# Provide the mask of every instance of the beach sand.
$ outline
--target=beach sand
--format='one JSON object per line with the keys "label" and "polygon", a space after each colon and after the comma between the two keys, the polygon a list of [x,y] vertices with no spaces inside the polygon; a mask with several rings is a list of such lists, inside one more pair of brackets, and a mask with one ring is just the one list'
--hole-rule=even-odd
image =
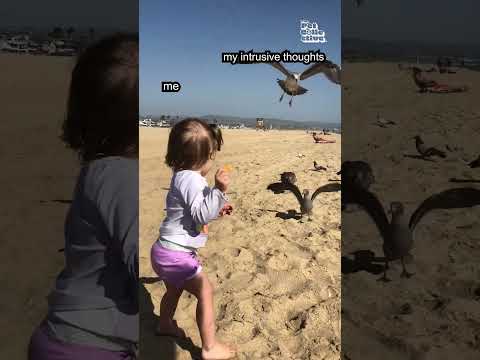
{"label": "beach sand", "polygon": [[[294,195],[290,193],[276,195],[266,189],[270,183],[279,181],[279,174],[285,171],[295,171],[299,187],[313,190],[333,179],[339,179],[336,174],[340,166],[341,139],[339,135],[326,136],[337,140],[336,144],[314,144],[311,136],[304,131],[280,131],[258,132],[251,130],[224,130],[225,147],[217,155],[214,169],[225,164],[233,165],[232,183],[227,193],[235,210],[232,215],[213,222],[209,225],[209,241],[199,254],[205,271],[214,285],[216,317],[219,338],[235,344],[240,351],[239,359],[340,359],[340,192],[321,194],[315,201],[313,221],[301,223],[294,219],[283,220],[275,215],[299,207]],[[159,226],[165,215],[164,209],[171,173],[164,163],[164,159],[169,129],[140,128],[140,272],[145,286],[142,290],[141,359],[176,359],[191,359],[201,345],[195,321],[195,299],[185,293],[181,297],[176,316],[179,325],[185,329],[192,340],[176,343],[170,338],[160,338],[153,335],[155,317],[158,313],[160,301],[165,289],[163,283],[157,281],[150,262],[150,248],[157,238]],[[329,169],[324,172],[311,171],[313,159]],[[206,178],[212,185],[214,170]],[[305,154],[303,158],[296,157],[298,153]]]}
{"label": "beach sand", "polygon": [[67,93],[73,59],[41,56],[26,56],[0,53],[0,67],[3,73],[0,85],[2,120],[0,124],[0,132],[5,140],[0,145],[0,155],[2,159],[2,169],[0,173],[1,192],[0,223],[0,283],[2,287],[0,299],[0,337],[2,341],[0,348],[0,359],[25,359],[28,342],[33,330],[45,316],[47,311],[46,297],[50,291],[56,276],[63,266],[63,254],[56,251],[64,245],[63,225],[68,204],[51,200],[70,200],[78,168],[77,156],[66,150],[59,137],[64,116]]}
{"label": "beach sand", "polygon": [[[480,344],[480,279],[478,235],[480,228],[478,220],[480,208],[471,209],[438,210],[427,215],[416,228],[412,262],[406,268],[416,274],[410,279],[400,279],[401,266],[399,262],[390,263],[389,277],[393,280],[388,283],[376,282],[379,276],[363,272],[342,275],[342,349],[350,359],[478,359]],[[479,155],[480,111],[480,72],[461,70],[456,74],[443,75],[431,73],[425,75],[440,82],[469,85],[472,89],[468,93],[450,94],[418,94],[409,73],[399,71],[394,63],[345,63],[343,67],[342,122],[345,142],[342,148],[342,160],[365,160],[372,165],[376,181],[371,190],[376,193],[385,207],[392,201],[403,201],[408,217],[427,196],[453,187],[470,186],[478,188],[478,184],[454,184],[448,182],[449,178],[480,178],[480,170],[467,167],[464,161],[471,161]],[[372,249],[377,256],[383,256],[380,237],[376,228],[364,211],[342,215],[342,255],[349,255],[353,250]],[[413,136],[422,134],[424,142],[447,152],[447,158],[429,162],[402,156],[416,154]],[[385,129],[372,125],[378,113],[387,120],[393,120],[398,124]],[[445,149],[445,144],[459,148],[451,153]]]}

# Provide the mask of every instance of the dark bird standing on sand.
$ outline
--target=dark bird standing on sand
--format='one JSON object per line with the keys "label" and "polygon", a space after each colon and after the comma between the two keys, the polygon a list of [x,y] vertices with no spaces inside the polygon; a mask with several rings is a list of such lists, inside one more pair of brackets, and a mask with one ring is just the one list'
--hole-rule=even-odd
{"label": "dark bird standing on sand", "polygon": [[433,156],[437,156],[442,158],[446,158],[446,153],[442,151],[432,147],[427,147],[419,135],[418,137],[418,135],[414,137],[415,141],[416,148],[419,154],[424,158],[428,158]]}
{"label": "dark bird standing on sand", "polygon": [[341,170],[336,175],[342,175],[342,183],[345,187],[350,188],[360,188],[366,190],[368,190],[375,180],[371,166],[367,162],[361,161],[345,161],[342,163]]}
{"label": "dark bird standing on sand", "polygon": [[298,201],[300,205],[300,212],[302,217],[306,213],[310,222],[313,208],[313,202],[318,195],[323,192],[336,192],[341,190],[341,185],[337,183],[331,184],[327,184],[320,187],[311,195],[309,190],[305,189],[302,194],[297,186],[288,181],[285,182],[271,184],[266,188],[275,192],[276,188],[281,185],[284,190],[290,190],[294,194]]}
{"label": "dark bird standing on sand", "polygon": [[313,161],[314,169],[317,171],[325,171],[328,169],[325,167],[320,165],[315,161]]}
{"label": "dark bird standing on sand", "polygon": [[281,183],[284,184],[289,184],[287,183],[295,184],[297,179],[295,173],[291,172],[285,172],[281,174]]}
{"label": "dark bird standing on sand", "polygon": [[431,196],[423,201],[408,220],[404,212],[403,204],[399,202],[390,203],[391,221],[389,222],[382,205],[376,196],[372,192],[359,189],[348,189],[348,191],[342,190],[342,199],[347,203],[354,203],[360,205],[370,216],[374,221],[383,239],[383,249],[385,257],[385,262],[384,275],[378,280],[385,281],[390,281],[386,275],[389,261],[401,259],[402,265],[402,277],[411,277],[413,274],[407,272],[403,259],[409,255],[414,243],[414,229],[423,217],[431,211],[437,209],[443,209],[466,208],[480,205],[480,190],[472,188],[453,188]]}
{"label": "dark bird standing on sand", "polygon": [[282,88],[283,92],[279,100],[281,102],[283,99],[285,92],[292,97],[289,102],[289,106],[292,106],[292,101],[294,96],[305,94],[308,90],[299,85],[299,80],[304,80],[318,73],[322,73],[332,82],[336,84],[340,84],[340,68],[335,64],[330,61],[326,60],[323,62],[315,63],[301,73],[293,73],[289,71],[279,62],[274,62],[268,63],[272,66],[283,73],[287,78],[284,80],[277,79],[278,85]]}
{"label": "dark bird standing on sand", "polygon": [[272,191],[276,194],[284,193],[286,189],[285,185],[290,184],[295,184],[296,182],[296,177],[295,173],[291,172],[284,172],[280,174],[281,182],[277,183],[273,183],[268,186],[267,189]]}
{"label": "dark bird standing on sand", "polygon": [[[353,190],[358,189],[365,190],[369,190],[370,186],[375,182],[375,178],[371,166],[367,162],[361,161],[344,161],[341,166],[341,170],[336,175],[341,175],[342,179],[342,189]],[[341,206],[342,211],[352,212],[356,209],[355,204],[347,204],[342,195]]]}

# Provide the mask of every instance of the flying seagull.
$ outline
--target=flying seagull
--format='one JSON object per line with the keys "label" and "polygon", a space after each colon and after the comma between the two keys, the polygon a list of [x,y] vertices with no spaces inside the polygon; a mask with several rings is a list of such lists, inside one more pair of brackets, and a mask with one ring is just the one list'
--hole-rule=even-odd
{"label": "flying seagull", "polygon": [[413,246],[414,238],[413,234],[416,226],[426,214],[433,210],[438,209],[466,208],[480,205],[480,190],[472,188],[454,188],[435,194],[424,200],[408,220],[404,212],[404,205],[400,202],[392,202],[390,205],[391,221],[389,221],[382,205],[376,195],[369,191],[361,189],[349,189],[346,192],[344,187],[342,190],[342,200],[347,203],[354,203],[359,205],[368,213],[375,223],[383,239],[383,249],[385,257],[385,262],[384,275],[378,280],[385,281],[390,281],[386,275],[389,261],[401,259],[402,265],[401,277],[411,277],[413,274],[407,272],[404,262],[404,258],[408,256]]}
{"label": "flying seagull", "polygon": [[293,73],[288,70],[279,62],[270,62],[269,64],[281,72],[286,76],[285,80],[277,79],[277,83],[282,88],[283,92],[279,100],[281,103],[286,92],[291,98],[289,102],[289,106],[292,106],[292,101],[294,96],[305,94],[308,90],[299,85],[299,80],[304,80],[316,74],[322,73],[332,82],[336,84],[340,84],[340,70],[339,66],[327,60],[323,62],[315,63],[307,68],[306,70],[301,73]]}
{"label": "flying seagull", "polygon": [[428,158],[433,156],[437,156],[442,158],[446,158],[446,153],[442,151],[432,147],[427,147],[420,136],[414,136],[416,148],[419,154],[424,158]]}
{"label": "flying seagull", "polygon": [[325,192],[337,192],[341,190],[341,185],[337,183],[329,184],[324,185],[315,190],[311,196],[309,189],[305,189],[302,194],[299,189],[294,183],[288,182],[277,183],[271,184],[266,188],[273,191],[276,184],[282,184],[283,189],[291,191],[297,199],[300,205],[300,211],[301,215],[307,214],[309,222],[311,218],[313,207],[313,201],[320,193]]}

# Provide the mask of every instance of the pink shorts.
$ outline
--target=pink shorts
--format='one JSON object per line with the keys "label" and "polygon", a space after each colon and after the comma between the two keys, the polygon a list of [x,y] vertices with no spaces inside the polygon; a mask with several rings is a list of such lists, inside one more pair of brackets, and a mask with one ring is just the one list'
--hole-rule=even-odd
{"label": "pink shorts", "polygon": [[155,242],[151,249],[151,258],[152,268],[162,281],[181,289],[186,281],[191,279],[201,272],[202,268],[196,254],[192,252],[186,252],[167,249]]}

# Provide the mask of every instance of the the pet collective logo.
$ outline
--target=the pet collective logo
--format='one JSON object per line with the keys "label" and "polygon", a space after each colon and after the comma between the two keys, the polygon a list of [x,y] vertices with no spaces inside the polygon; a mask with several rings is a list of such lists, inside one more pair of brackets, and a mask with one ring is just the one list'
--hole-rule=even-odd
{"label": "the pet collective logo", "polygon": [[304,43],[327,43],[325,31],[321,30],[316,22],[311,22],[307,20],[300,20],[300,27],[301,41]]}

